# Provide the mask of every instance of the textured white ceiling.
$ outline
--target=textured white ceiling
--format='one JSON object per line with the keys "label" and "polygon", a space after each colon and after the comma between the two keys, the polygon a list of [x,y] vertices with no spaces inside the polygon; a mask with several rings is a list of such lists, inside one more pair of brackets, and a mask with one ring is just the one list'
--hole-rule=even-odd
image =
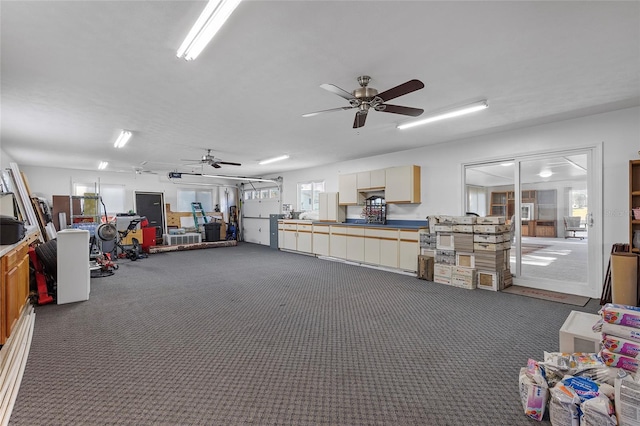
{"label": "textured white ceiling", "polygon": [[[2,1],[1,6],[1,147],[20,164],[95,170],[100,160],[109,161],[109,170],[131,171],[145,161],[145,168],[159,171],[186,170],[181,159],[199,158],[208,147],[222,160],[242,163],[242,167],[226,167],[216,172],[247,176],[259,176],[455,140],[466,137],[640,105],[640,2],[418,1],[414,2],[376,1],[244,1],[199,58],[191,62],[176,59],[176,49],[202,9],[205,2],[178,1]],[[352,129],[354,112],[348,110],[303,119],[303,113],[349,105],[343,99],[318,87],[329,82],[349,91],[357,87],[356,77],[365,74],[372,76],[371,86],[381,91],[417,77],[427,87],[394,100],[394,104],[422,108],[428,112],[487,98],[491,108],[475,114],[404,131],[395,128],[409,117],[371,111],[364,128]],[[133,130],[134,136],[123,150],[115,150],[112,143],[121,128]],[[257,161],[285,153],[291,160],[260,167]]]}

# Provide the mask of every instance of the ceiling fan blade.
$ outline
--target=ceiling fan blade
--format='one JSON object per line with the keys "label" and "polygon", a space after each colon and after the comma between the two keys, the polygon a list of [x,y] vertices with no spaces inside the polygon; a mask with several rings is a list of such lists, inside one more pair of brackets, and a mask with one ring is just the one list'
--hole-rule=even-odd
{"label": "ceiling fan blade", "polygon": [[424,111],[423,109],[401,106],[396,105],[382,104],[383,109],[375,109],[379,111],[391,113],[406,115],[414,117],[421,115]]}
{"label": "ceiling fan blade", "polygon": [[424,88],[424,84],[420,81],[416,79],[413,79],[383,92],[378,94],[377,97],[381,98],[384,102],[412,92],[420,89]]}
{"label": "ceiling fan blade", "polygon": [[344,110],[348,110],[353,108],[355,107],[350,106],[348,107],[343,107],[324,110],[308,113],[302,115],[302,117],[309,117],[321,114],[323,113],[332,112]]}
{"label": "ceiling fan blade", "polygon": [[359,128],[364,126],[368,114],[367,113],[357,112],[355,116],[353,127],[354,128]]}
{"label": "ceiling fan blade", "polygon": [[219,161],[215,164],[233,165],[234,166],[241,166],[241,164],[239,163],[229,162]]}
{"label": "ceiling fan blade", "polygon": [[320,87],[324,89],[340,96],[346,99],[352,101],[350,100],[356,99],[353,94],[342,89],[332,84],[321,84]]}

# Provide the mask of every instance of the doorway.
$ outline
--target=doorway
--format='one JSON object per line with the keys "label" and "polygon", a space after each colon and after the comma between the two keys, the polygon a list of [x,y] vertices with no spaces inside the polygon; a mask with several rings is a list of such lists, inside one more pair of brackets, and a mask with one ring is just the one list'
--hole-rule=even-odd
{"label": "doorway", "polygon": [[151,192],[139,192],[135,191],[135,199],[136,213],[141,216],[145,216],[149,222],[149,226],[156,227],[156,240],[161,241],[163,233],[165,232],[165,221],[164,200],[163,193]]}
{"label": "doorway", "polygon": [[[597,147],[584,149],[509,158],[499,161],[465,165],[464,171],[466,209],[482,216],[504,216],[510,227],[511,248],[510,266],[514,284],[522,286],[596,298],[600,296],[602,281],[602,251],[601,218],[597,212],[602,212],[601,187],[601,167],[593,166],[602,160]],[[566,231],[567,221],[577,227],[578,231]]]}

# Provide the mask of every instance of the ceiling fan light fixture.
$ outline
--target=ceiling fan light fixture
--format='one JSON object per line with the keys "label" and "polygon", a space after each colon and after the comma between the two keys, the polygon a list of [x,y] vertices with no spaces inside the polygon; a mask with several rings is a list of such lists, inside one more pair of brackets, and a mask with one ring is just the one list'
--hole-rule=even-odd
{"label": "ceiling fan light fixture", "polygon": [[128,142],[132,135],[132,132],[127,130],[121,130],[120,134],[119,135],[114,144],[115,149],[116,148],[122,148]]}
{"label": "ceiling fan light fixture", "polygon": [[290,158],[289,155],[283,155],[276,157],[260,161],[258,164],[260,165],[264,165],[279,161],[281,161]]}
{"label": "ceiling fan light fixture", "polygon": [[539,175],[540,177],[545,178],[551,177],[553,175],[552,171],[548,170],[544,170],[539,173]]}
{"label": "ceiling fan light fixture", "polygon": [[103,170],[107,167],[108,163],[109,162],[103,161],[101,161],[98,167],[99,170]]}
{"label": "ceiling fan light fixture", "polygon": [[483,100],[478,102],[471,104],[458,108],[433,115],[429,117],[416,121],[402,124],[397,126],[398,129],[405,129],[421,125],[426,124],[445,119],[461,116],[488,108],[488,104],[487,100]]}
{"label": "ceiling fan light fixture", "polygon": [[220,29],[239,4],[241,0],[210,0],[197,20],[180,47],[177,51],[177,58],[183,58],[188,61],[196,59],[197,57]]}

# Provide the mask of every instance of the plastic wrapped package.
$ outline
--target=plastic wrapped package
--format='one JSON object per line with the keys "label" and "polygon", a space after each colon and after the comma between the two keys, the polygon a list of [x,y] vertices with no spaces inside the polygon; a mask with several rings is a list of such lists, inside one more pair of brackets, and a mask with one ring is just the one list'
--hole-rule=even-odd
{"label": "plastic wrapped package", "polygon": [[570,387],[559,381],[550,391],[549,413],[552,426],[580,426],[580,413],[579,409],[580,399],[574,390]]}
{"label": "plastic wrapped package", "polygon": [[640,329],[640,307],[608,303],[601,308],[599,312],[603,320],[607,323],[631,327]]}
{"label": "plastic wrapped package", "polygon": [[600,356],[606,365],[612,367],[621,368],[625,370],[633,372],[637,372],[640,368],[640,359],[629,357],[624,355],[611,352],[605,349],[600,351]]}
{"label": "plastic wrapped package", "polygon": [[519,378],[519,385],[521,401],[525,415],[535,420],[540,421],[543,419],[546,408],[549,392],[547,382],[544,376],[544,372],[535,360],[529,359],[527,367],[521,368]]}
{"label": "plastic wrapped package", "polygon": [[603,334],[602,344],[604,349],[614,353],[617,353],[634,358],[640,358],[640,341],[633,341],[625,339],[615,336]]}
{"label": "plastic wrapped package", "polygon": [[581,411],[582,411],[580,423],[581,426],[617,426],[617,421],[613,405],[610,399],[602,393],[593,398],[586,400],[581,405]]}
{"label": "plastic wrapped package", "polygon": [[616,421],[613,406],[609,398],[614,396],[614,387],[606,384],[601,385],[586,377],[579,377],[567,376],[550,390],[550,402],[549,407],[550,419],[553,426],[616,426]]}
{"label": "plastic wrapped package", "polygon": [[640,342],[640,329],[632,327],[617,324],[613,324],[606,322],[602,319],[601,319],[591,328],[595,331],[605,334],[619,337],[633,341],[637,341]]}
{"label": "plastic wrapped package", "polygon": [[620,426],[640,426],[640,382],[635,382],[631,375],[622,370],[615,382],[615,399],[616,413],[618,420]]}

